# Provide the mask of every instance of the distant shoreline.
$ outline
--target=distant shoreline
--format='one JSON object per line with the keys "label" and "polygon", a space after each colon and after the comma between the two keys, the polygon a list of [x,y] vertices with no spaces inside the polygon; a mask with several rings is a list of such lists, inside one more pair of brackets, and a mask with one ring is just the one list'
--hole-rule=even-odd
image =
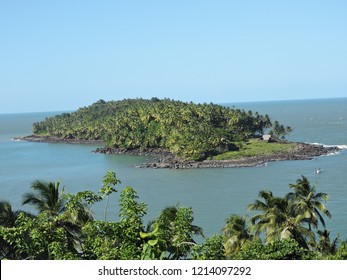
{"label": "distant shoreline", "polygon": [[[267,163],[275,161],[296,160],[311,160],[317,157],[339,152],[341,149],[336,146],[331,146],[327,147],[319,144],[310,144],[298,142],[293,142],[297,145],[292,151],[265,155],[261,155],[249,157],[244,157],[231,160],[208,160],[198,161],[186,160],[181,158],[177,158],[167,150],[154,148],[144,150],[107,147],[98,148],[92,152],[96,153],[111,154],[141,155],[154,156],[153,161],[135,166],[136,168],[171,169],[181,169],[204,168],[231,168],[254,167],[264,165]],[[20,140],[32,142],[47,143],[85,144],[94,145],[103,145],[103,142],[99,140],[64,139],[57,137],[29,135],[29,136],[15,138],[14,140]]]}
{"label": "distant shoreline", "polygon": [[93,140],[73,139],[63,139],[58,137],[52,136],[44,136],[32,135],[28,135],[30,136],[18,137],[17,137],[12,140],[18,140],[31,142],[44,143],[57,143],[76,144],[80,144],[99,145],[103,145],[104,143],[103,141],[99,140]]}

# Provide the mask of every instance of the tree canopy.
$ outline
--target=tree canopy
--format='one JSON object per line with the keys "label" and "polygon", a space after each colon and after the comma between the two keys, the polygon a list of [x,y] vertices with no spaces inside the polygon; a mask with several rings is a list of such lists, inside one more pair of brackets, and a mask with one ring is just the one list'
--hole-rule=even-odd
{"label": "tree canopy", "polygon": [[[120,183],[115,172],[109,171],[104,178],[99,192],[83,191],[76,194],[62,193],[58,184],[35,181],[32,186],[43,185],[39,188],[32,187],[40,199],[40,203],[32,203],[38,211],[37,216],[21,211],[13,211],[10,202],[0,200],[0,259],[58,259],[103,260],[110,259],[133,260],[161,259],[174,260],[192,259],[201,260],[246,259],[259,259],[263,260],[274,259],[347,259],[347,239],[339,244],[339,235],[332,240],[323,220],[323,216],[331,217],[324,205],[327,196],[323,193],[317,192],[304,176],[288,186],[295,191],[281,197],[274,196],[271,191],[260,191],[258,200],[251,204],[248,209],[258,211],[250,218],[234,215],[227,218],[221,233],[205,238],[202,228],[194,224],[194,216],[192,208],[179,206],[165,207],[157,217],[145,227],[143,220],[148,210],[148,204],[138,201],[139,197],[134,189],[128,185],[119,191],[119,218],[113,217],[111,222],[105,214],[104,219],[96,219],[91,213],[91,206],[103,200],[113,199],[117,192],[112,188]],[[46,201],[48,197],[43,196],[49,190],[54,190],[54,200],[61,202],[61,211],[51,211],[42,206],[41,200]],[[197,244],[196,235],[206,239],[201,243]],[[302,201],[310,202],[313,207],[309,207]],[[308,200],[306,195],[306,191],[312,194]],[[29,197],[26,193],[23,202]]]}
{"label": "tree canopy", "polygon": [[[153,99],[126,99],[119,101],[107,101],[101,100],[87,107],[83,107],[72,113],[64,113],[33,124],[33,131],[34,135],[52,136],[67,140],[75,139],[80,140],[100,140],[110,147],[130,149],[138,149],[161,148],[169,151],[179,157],[198,160],[235,149],[235,143],[247,140],[252,137],[262,135],[266,129],[270,129],[272,125],[269,115],[261,115],[257,112],[247,111],[214,104],[197,104],[165,99],[151,98]],[[278,129],[284,126],[276,122],[271,132],[275,135],[278,130],[281,137],[290,132],[290,127],[285,131]]]}

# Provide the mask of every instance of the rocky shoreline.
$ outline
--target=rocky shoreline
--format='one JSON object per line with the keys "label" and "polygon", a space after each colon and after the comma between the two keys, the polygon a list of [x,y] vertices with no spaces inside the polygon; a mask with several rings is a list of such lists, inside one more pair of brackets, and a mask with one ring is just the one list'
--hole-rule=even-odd
{"label": "rocky shoreline", "polygon": [[[247,157],[231,160],[215,160],[193,161],[175,157],[172,153],[164,149],[154,148],[144,150],[106,147],[98,148],[92,152],[96,153],[111,154],[142,155],[154,157],[153,161],[136,166],[134,167],[143,168],[153,168],[158,169],[162,168],[175,169],[204,168],[229,168],[252,167],[263,165],[269,162],[288,160],[310,160],[317,157],[339,152],[340,150],[337,146],[329,147],[321,145],[302,143],[296,142],[296,148],[289,152],[255,156],[251,157]],[[64,139],[57,137],[51,137],[31,135],[29,136],[13,139],[33,142],[56,143],[83,144],[101,145],[104,143],[99,140]]]}
{"label": "rocky shoreline", "polygon": [[72,139],[63,139],[59,137],[53,136],[48,136],[32,135],[28,135],[30,136],[18,137],[14,138],[13,140],[27,141],[29,142],[48,143],[57,143],[76,144],[82,144],[99,145],[103,145],[103,141],[99,140],[89,140],[70,138]]}
{"label": "rocky shoreline", "polygon": [[154,156],[153,161],[135,166],[139,168],[152,168],[159,169],[163,168],[172,169],[208,168],[229,168],[252,167],[263,165],[269,162],[275,161],[292,160],[310,160],[317,157],[339,152],[341,150],[337,147],[326,147],[322,145],[318,145],[302,143],[296,143],[296,148],[289,152],[283,153],[279,153],[268,155],[262,155],[250,157],[246,157],[233,160],[212,160],[194,161],[177,158],[171,153],[166,150],[160,149],[152,149],[144,150],[134,149],[130,150],[126,149],[106,147],[97,149],[92,152],[110,154],[146,155]]}

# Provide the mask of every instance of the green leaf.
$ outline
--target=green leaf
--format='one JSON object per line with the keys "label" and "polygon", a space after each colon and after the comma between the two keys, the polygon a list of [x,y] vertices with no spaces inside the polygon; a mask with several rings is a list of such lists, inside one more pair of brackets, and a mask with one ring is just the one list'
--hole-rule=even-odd
{"label": "green leaf", "polygon": [[155,240],[149,240],[148,243],[149,245],[154,246],[158,243],[158,239],[153,239]]}

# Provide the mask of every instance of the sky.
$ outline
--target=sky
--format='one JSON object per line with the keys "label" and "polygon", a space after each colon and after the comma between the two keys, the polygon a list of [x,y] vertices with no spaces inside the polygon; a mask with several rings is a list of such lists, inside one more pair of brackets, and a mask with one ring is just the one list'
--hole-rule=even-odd
{"label": "sky", "polygon": [[223,103],[277,100],[347,97],[347,1],[295,0],[288,1],[252,0],[174,0],[170,1],[134,0],[120,1],[116,0],[84,1],[46,0],[0,0],[0,113],[33,112],[75,110],[101,100],[118,100],[126,98],[167,98],[185,101]]}

